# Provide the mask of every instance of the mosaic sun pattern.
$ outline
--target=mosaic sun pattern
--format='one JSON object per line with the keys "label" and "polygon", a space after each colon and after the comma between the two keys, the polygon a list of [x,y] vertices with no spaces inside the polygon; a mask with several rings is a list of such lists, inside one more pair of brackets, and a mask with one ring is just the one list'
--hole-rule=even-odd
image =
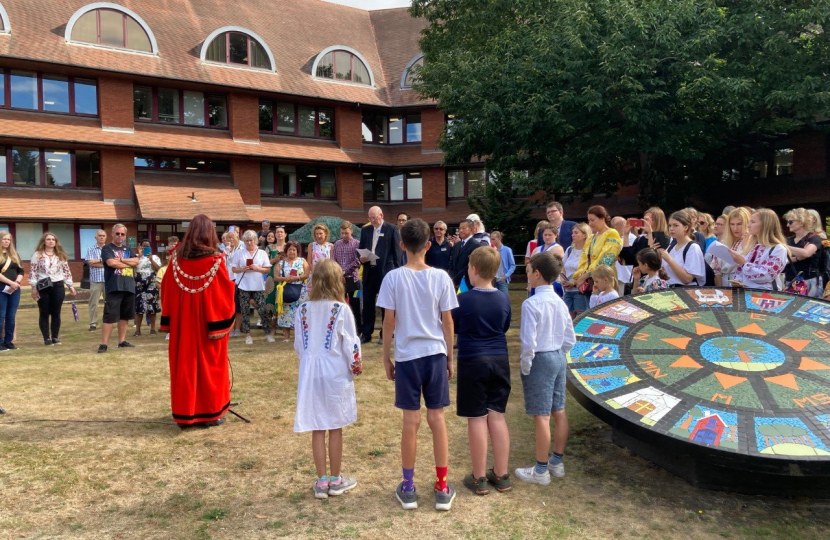
{"label": "mosaic sun pattern", "polygon": [[622,419],[663,435],[721,451],[792,460],[827,460],[830,455],[830,302],[767,291],[709,288],[692,288],[630,296],[598,306],[574,322],[578,341],[568,358],[569,389],[585,404],[587,400]]}

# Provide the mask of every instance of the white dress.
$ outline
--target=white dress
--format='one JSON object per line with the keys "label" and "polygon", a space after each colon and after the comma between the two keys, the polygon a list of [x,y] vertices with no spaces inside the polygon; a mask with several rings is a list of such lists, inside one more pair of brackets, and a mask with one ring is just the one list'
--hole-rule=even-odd
{"label": "white dress", "polygon": [[348,304],[327,300],[303,302],[298,308],[295,315],[295,332],[294,347],[300,359],[297,395],[297,405],[294,428],[295,432],[338,429],[353,423],[357,420],[357,411],[354,384],[353,365],[360,366],[361,354],[360,340],[355,330],[355,322]]}

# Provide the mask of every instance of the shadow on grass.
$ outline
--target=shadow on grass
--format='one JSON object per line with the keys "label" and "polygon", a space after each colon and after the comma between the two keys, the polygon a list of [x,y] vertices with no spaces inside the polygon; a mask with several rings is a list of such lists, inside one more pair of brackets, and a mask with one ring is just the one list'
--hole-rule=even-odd
{"label": "shadow on grass", "polygon": [[182,431],[169,415],[145,419],[135,418],[109,418],[105,419],[85,418],[64,419],[52,418],[15,418],[12,411],[5,417],[0,417],[0,426],[4,427],[4,439],[10,441],[26,442],[49,441],[60,439],[67,439],[109,437],[142,438],[147,436],[173,438],[189,431],[203,431],[199,427]]}

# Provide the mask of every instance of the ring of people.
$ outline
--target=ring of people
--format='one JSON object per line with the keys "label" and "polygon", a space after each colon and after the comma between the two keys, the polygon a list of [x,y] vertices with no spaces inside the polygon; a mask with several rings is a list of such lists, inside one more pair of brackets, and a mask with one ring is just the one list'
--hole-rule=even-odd
{"label": "ring of people", "polygon": [[830,461],[830,302],[802,296],[753,289],[679,288],[656,293],[631,295],[588,311],[574,322],[578,342],[568,355],[569,390],[584,406],[619,429],[638,427],[648,429],[649,436],[668,437],[721,452],[799,462]]}

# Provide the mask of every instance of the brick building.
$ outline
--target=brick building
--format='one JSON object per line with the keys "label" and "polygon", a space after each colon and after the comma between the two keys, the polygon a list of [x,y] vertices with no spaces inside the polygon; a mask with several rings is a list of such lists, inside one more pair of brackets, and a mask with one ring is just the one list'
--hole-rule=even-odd
{"label": "brick building", "polygon": [[0,228],[12,231],[22,257],[29,257],[45,229],[56,233],[71,256],[74,274],[79,277],[83,258],[98,228],[124,221],[131,236],[162,246],[171,233],[182,233],[195,213],[205,213],[215,220],[220,231],[233,224],[246,226],[268,218],[272,223],[298,227],[316,216],[333,215],[363,223],[369,206],[380,204],[388,216],[406,211],[415,216],[457,222],[470,211],[463,197],[481,187],[484,176],[481,166],[446,170],[437,144],[445,118],[434,102],[423,101],[410,88],[413,67],[422,61],[417,42],[425,21],[411,18],[406,9],[366,11],[314,0],[187,1],[129,0],[90,3],[85,0],[0,0]]}

